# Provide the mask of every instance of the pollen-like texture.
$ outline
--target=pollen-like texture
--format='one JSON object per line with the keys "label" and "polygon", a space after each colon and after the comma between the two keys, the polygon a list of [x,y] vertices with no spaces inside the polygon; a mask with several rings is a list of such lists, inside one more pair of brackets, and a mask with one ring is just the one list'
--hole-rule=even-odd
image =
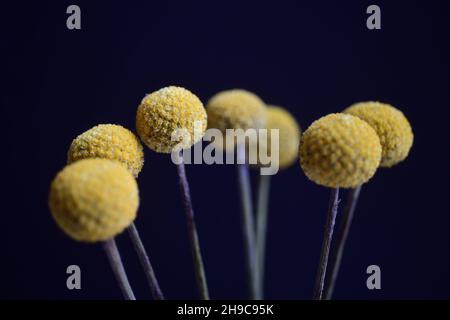
{"label": "pollen-like texture", "polygon": [[[278,129],[279,135],[278,152],[279,150],[278,164],[281,170],[282,169],[289,167],[297,160],[300,140],[300,128],[294,117],[284,108],[276,106],[269,106],[266,111],[267,113],[267,121],[266,125],[267,133],[267,155],[270,156],[272,151],[271,148],[272,141],[271,140],[271,129]],[[264,145],[260,143],[259,146],[260,148]]]}
{"label": "pollen-like texture", "polygon": [[105,159],[116,160],[124,164],[133,175],[137,177],[143,166],[144,160],[143,148],[138,138],[130,131],[122,126],[109,124],[100,124],[83,133],[73,140],[68,152],[68,164],[82,159],[95,158],[101,158]]}
{"label": "pollen-like texture", "polygon": [[373,128],[364,121],[356,117],[345,114],[330,114],[312,123],[310,127],[303,134],[300,146],[300,162],[303,170],[309,179],[320,185],[333,188],[339,187],[348,188],[353,188],[366,182],[373,176],[380,162],[381,156],[381,146],[378,136]]}
{"label": "pollen-like texture", "polygon": [[408,155],[413,143],[413,134],[412,129],[407,119],[401,111],[388,104],[377,102],[362,102],[353,105],[346,109],[344,112],[358,117],[371,125],[375,130],[379,136],[382,147],[382,159],[380,165],[382,167],[391,167],[404,160]]}
{"label": "pollen-like texture", "polygon": [[139,202],[138,187],[134,178],[127,169],[116,161],[101,159],[88,159],[78,161],[66,167],[57,174],[50,187],[49,203],[51,212],[58,226],[68,235],[77,241],[90,242],[104,241],[117,235],[130,225],[135,218]]}
{"label": "pollen-like texture", "polygon": [[239,89],[234,89],[221,92],[213,96],[209,101],[207,105],[208,121],[208,127],[219,129],[225,134],[227,129],[241,129],[245,130],[250,129],[255,129],[264,128],[266,120],[265,103],[256,95],[248,91]]}
{"label": "pollen-like texture", "polygon": [[151,149],[157,152],[165,153],[169,153],[175,150],[189,148],[203,137],[207,126],[207,117],[206,112],[202,103],[197,96],[186,89],[179,87],[172,86],[163,88],[144,97],[137,110],[136,123],[137,131],[143,142]]}

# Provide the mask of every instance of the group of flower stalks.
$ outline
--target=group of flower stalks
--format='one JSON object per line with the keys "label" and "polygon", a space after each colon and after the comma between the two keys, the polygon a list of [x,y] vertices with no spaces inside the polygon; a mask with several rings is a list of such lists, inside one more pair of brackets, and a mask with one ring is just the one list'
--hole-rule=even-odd
{"label": "group of flower stalks", "polygon": [[[210,99],[205,109],[198,97],[184,88],[172,86],[163,88],[145,96],[137,110],[136,121],[137,136],[129,130],[119,125],[99,124],[75,138],[69,148],[67,166],[60,171],[51,183],[49,199],[50,210],[58,226],[69,236],[77,241],[91,243],[100,242],[103,246],[117,281],[125,299],[134,300],[135,296],[129,282],[114,238],[126,229],[137,253],[151,290],[154,299],[163,300],[164,296],[134,222],[139,204],[139,193],[136,179],[143,167],[144,155],[141,141],[153,151],[170,154],[180,142],[172,140],[172,133],[178,129],[187,129],[191,137],[189,144],[181,146],[186,150],[200,140],[207,128],[217,128],[225,134],[226,129],[279,129],[279,153],[278,164],[281,169],[289,167],[300,157],[300,166],[311,181],[332,189],[324,231],[323,242],[312,299],[331,299],[351,222],[362,185],[372,178],[379,167],[392,167],[406,158],[413,143],[413,134],[409,123],[401,111],[387,104],[376,102],[365,102],[352,105],[341,113],[327,115],[312,123],[302,135],[298,124],[289,112],[279,106],[268,106],[256,95],[245,90],[236,89],[220,92]],[[242,209],[243,244],[245,253],[249,295],[250,299],[263,299],[263,287],[270,176],[260,174],[255,211],[252,204],[249,169],[246,160],[246,145],[235,143],[233,147],[237,156],[237,171]],[[180,183],[181,197],[185,211],[187,228],[193,257],[195,274],[200,297],[205,300],[210,298],[184,163],[176,165]],[[339,188],[350,188],[337,235],[332,245],[334,227],[338,210]],[[271,142],[259,144],[269,148]]]}

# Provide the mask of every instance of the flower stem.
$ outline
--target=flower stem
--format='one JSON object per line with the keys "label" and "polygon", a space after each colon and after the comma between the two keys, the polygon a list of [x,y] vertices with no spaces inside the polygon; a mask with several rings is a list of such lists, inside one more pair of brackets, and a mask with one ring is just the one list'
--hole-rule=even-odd
{"label": "flower stem", "polygon": [[361,189],[362,186],[358,186],[358,187],[349,191],[349,193],[346,205],[344,209],[342,220],[340,224],[336,239],[333,248],[331,256],[330,267],[330,271],[327,283],[325,289],[325,299],[329,301],[332,297],[335,285],[339,271],[345,246],[356,207]]}
{"label": "flower stem", "polygon": [[133,292],[127,277],[122,261],[114,238],[112,238],[102,243],[105,251],[114,274],[124,297],[124,299],[129,300],[136,300]]}
{"label": "flower stem", "polygon": [[265,259],[267,232],[268,210],[268,206],[270,186],[271,176],[269,175],[260,175],[259,180],[258,190],[257,209],[257,222],[256,245],[257,251],[259,279],[258,278],[259,283],[258,285],[260,292],[259,294],[262,300],[264,293],[264,281]]}
{"label": "flower stem", "polygon": [[331,190],[331,192],[327,216],[326,220],[323,240],[321,252],[320,260],[317,272],[316,280],[313,295],[313,300],[322,300],[323,292],[328,260],[329,256],[330,247],[332,239],[334,227],[337,214],[339,201],[339,189],[338,187]]}
{"label": "flower stem", "polygon": [[158,300],[165,300],[156,277],[155,273],[141,239],[139,235],[138,230],[133,222],[128,228],[128,232],[136,252],[137,252],[140,262],[144,270],[150,289],[152,293],[153,299]]}
{"label": "flower stem", "polygon": [[241,198],[243,235],[245,256],[246,258],[247,278],[250,295],[251,300],[261,299],[258,284],[259,277],[256,252],[256,232],[253,214],[251,190],[249,171],[247,164],[245,162],[245,144],[238,144],[237,149],[237,159],[238,181]]}
{"label": "flower stem", "polygon": [[187,225],[193,258],[197,284],[199,289],[200,296],[202,300],[210,300],[209,294],[205,272],[203,261],[201,253],[197,229],[194,218],[194,213],[190,193],[189,186],[186,175],[184,163],[182,161],[177,167],[182,197],[186,215]]}

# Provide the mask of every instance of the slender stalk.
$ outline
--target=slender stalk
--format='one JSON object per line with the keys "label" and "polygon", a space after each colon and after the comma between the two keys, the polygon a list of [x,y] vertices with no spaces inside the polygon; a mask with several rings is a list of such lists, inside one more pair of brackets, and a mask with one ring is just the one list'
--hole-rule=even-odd
{"label": "slender stalk", "polygon": [[128,229],[128,232],[136,252],[137,252],[140,262],[142,266],[148,282],[154,300],[165,300],[161,290],[158,282],[153,268],[144,246],[140,237],[137,228],[133,222]]}
{"label": "slender stalk", "polygon": [[122,261],[114,238],[112,238],[102,243],[105,251],[114,274],[124,297],[124,299],[129,300],[136,300],[133,292],[127,277]]}
{"label": "slender stalk", "polygon": [[327,283],[325,289],[325,299],[329,301],[332,297],[336,281],[339,271],[345,246],[356,207],[361,189],[362,186],[358,186],[358,187],[349,191],[349,193],[346,205],[344,209],[342,220],[340,224],[336,239],[332,251],[331,256],[330,267],[330,271]]}
{"label": "slender stalk", "polygon": [[177,167],[182,197],[186,215],[187,225],[191,246],[192,253],[194,262],[194,266],[196,275],[196,279],[199,290],[200,296],[202,300],[210,300],[209,294],[205,272],[203,261],[201,253],[197,229],[194,218],[194,213],[190,193],[189,186],[186,175],[184,163],[182,161]]}
{"label": "slender stalk", "polygon": [[237,145],[237,159],[238,181],[241,198],[243,235],[245,256],[246,257],[247,279],[251,299],[261,299],[258,284],[259,276],[257,263],[256,246],[256,232],[253,214],[251,190],[250,178],[248,166],[245,162],[245,144],[243,143]]}
{"label": "slender stalk", "polygon": [[266,246],[267,232],[268,210],[268,206],[270,186],[271,176],[269,175],[260,175],[259,180],[258,192],[257,205],[257,223],[256,243],[258,264],[259,280],[258,278],[259,284],[258,285],[260,292],[259,294],[262,300],[264,293],[264,283],[265,261]]}
{"label": "slender stalk", "polygon": [[330,246],[332,239],[334,227],[338,209],[339,197],[339,188],[333,188],[331,192],[328,210],[325,227],[323,240],[320,259],[316,279],[313,295],[313,300],[322,300],[324,284],[327,269],[327,265],[329,256]]}

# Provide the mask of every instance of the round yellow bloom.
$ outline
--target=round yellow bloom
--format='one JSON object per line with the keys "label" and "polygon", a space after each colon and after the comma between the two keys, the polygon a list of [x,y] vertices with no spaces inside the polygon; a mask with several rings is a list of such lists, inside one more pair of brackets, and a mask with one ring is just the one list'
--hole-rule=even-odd
{"label": "round yellow bloom", "polygon": [[380,165],[382,167],[390,167],[404,160],[408,155],[413,143],[413,133],[410,125],[407,119],[401,111],[388,104],[377,102],[361,102],[353,105],[346,109],[344,112],[358,117],[371,125],[375,130],[379,136],[382,147],[382,159]]}
{"label": "round yellow bloom", "polygon": [[104,241],[113,237],[120,233],[134,221],[139,203],[138,187],[135,179],[125,167],[116,161],[101,159],[87,159],[78,161],[66,167],[57,174],[50,187],[49,205],[52,214],[56,222],[65,233],[77,241],[90,242]]}
{"label": "round yellow bloom", "polygon": [[144,97],[137,110],[136,123],[137,131],[143,142],[151,149],[157,152],[168,153],[180,148],[185,149],[189,148],[203,137],[207,126],[207,117],[206,112],[202,103],[197,96],[186,89],[179,87],[172,86],[163,88]]}
{"label": "round yellow bloom", "polygon": [[256,129],[263,128],[266,121],[266,116],[265,103],[255,94],[245,90],[237,89],[223,91],[213,96],[209,101],[206,108],[208,115],[208,127],[219,129],[221,132],[226,133],[226,129],[241,129],[246,130],[251,128]]}
{"label": "round yellow bloom", "polygon": [[130,131],[122,126],[109,124],[100,124],[83,133],[73,140],[68,152],[68,165],[81,159],[98,158],[116,160],[124,164],[133,175],[137,177],[143,166],[144,160],[143,148],[138,138]]}
{"label": "round yellow bloom", "polygon": [[356,117],[345,114],[330,114],[314,122],[304,133],[301,141],[300,150],[300,163],[305,173],[309,179],[320,185],[333,188],[339,187],[348,188],[354,188],[368,181],[374,174],[380,162],[381,156],[381,146],[378,136],[373,128],[364,121]]}
{"label": "round yellow bloom", "polygon": [[[287,168],[295,162],[298,156],[298,153],[300,141],[300,136],[301,132],[298,124],[294,117],[284,108],[277,106],[270,106],[266,109],[267,115],[267,121],[266,125],[267,133],[267,147],[266,152],[269,157],[271,154],[271,129],[279,129],[279,142],[278,146],[279,150],[279,155],[278,164],[281,169]],[[259,143],[259,149],[264,146],[260,143]]]}

